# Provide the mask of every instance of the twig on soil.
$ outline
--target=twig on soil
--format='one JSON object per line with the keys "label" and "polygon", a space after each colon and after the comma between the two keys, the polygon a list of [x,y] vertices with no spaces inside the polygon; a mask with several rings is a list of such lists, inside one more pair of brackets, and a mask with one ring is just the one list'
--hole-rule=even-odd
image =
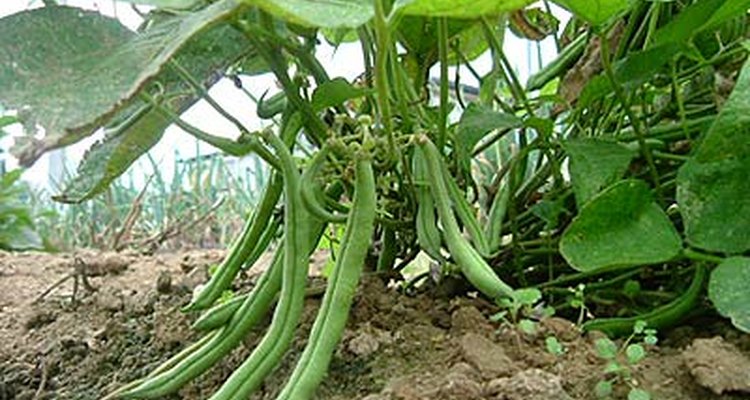
{"label": "twig on soil", "polygon": [[38,387],[34,395],[33,400],[36,400],[40,398],[46,385],[48,377],[48,369],[47,364],[43,357],[40,364],[41,370],[41,379]]}
{"label": "twig on soil", "polygon": [[66,275],[48,288],[33,301],[34,304],[41,302],[47,295],[60,286],[68,280],[73,278],[73,291],[71,295],[71,302],[75,304],[78,291],[79,278],[85,290],[90,293],[98,290],[93,286],[92,286],[88,279],[87,264],[78,256],[74,256],[74,271]]}

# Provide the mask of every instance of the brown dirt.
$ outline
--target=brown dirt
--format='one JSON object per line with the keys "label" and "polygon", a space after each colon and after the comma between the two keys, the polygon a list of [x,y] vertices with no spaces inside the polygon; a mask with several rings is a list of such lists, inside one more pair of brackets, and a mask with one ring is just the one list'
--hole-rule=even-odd
{"label": "brown dirt", "polygon": [[[33,253],[13,254],[0,252],[0,399],[97,399],[127,381],[138,378],[198,337],[188,327],[195,316],[179,313],[179,307],[187,302],[195,286],[205,279],[208,266],[221,260],[221,251],[196,251],[150,257],[128,254],[84,252],[59,255]],[[448,400],[492,399],[503,400],[594,399],[594,384],[610,376],[604,374],[605,363],[596,356],[593,344],[598,335],[581,335],[569,322],[555,317],[541,322],[535,335],[528,335],[487,318],[498,310],[482,300],[469,298],[446,299],[422,295],[411,297],[386,289],[379,278],[366,278],[358,294],[344,339],[335,355],[327,379],[318,392],[318,399],[415,400],[429,399]],[[743,335],[723,324],[710,323],[700,330],[688,326],[671,331],[657,347],[649,348],[649,357],[633,368],[630,382],[616,384],[615,399],[626,398],[628,384],[648,390],[654,399],[692,399],[697,400],[750,399],[750,335]],[[243,359],[263,332],[257,328],[244,345],[207,374],[170,399],[205,399]],[[290,354],[254,399],[272,399],[283,383],[304,345],[306,333],[312,323],[320,299],[308,298],[302,327]],[[55,282],[77,271],[85,271],[95,291],[90,292],[80,284],[75,303],[71,301],[72,279],[59,286],[38,303],[33,301]],[[544,340],[553,335],[564,345],[565,353],[557,357],[547,352]],[[243,280],[241,291],[251,284],[255,275],[251,270]]]}

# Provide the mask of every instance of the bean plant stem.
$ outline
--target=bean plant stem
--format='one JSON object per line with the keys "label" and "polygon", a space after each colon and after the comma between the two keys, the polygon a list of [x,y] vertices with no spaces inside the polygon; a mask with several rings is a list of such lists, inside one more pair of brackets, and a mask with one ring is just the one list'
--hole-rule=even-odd
{"label": "bean plant stem", "polygon": [[646,133],[641,125],[640,120],[633,111],[622,87],[616,77],[610,59],[609,42],[606,34],[600,34],[600,44],[602,65],[613,89],[616,97],[622,105],[627,116],[630,121],[637,139],[641,152],[645,159],[648,166],[651,179],[656,189],[657,195],[661,198],[663,194],[657,169],[649,146],[645,139]]}
{"label": "bean plant stem", "polygon": [[237,127],[237,128],[242,134],[250,132],[240,121],[222,107],[195,78],[180,64],[175,60],[168,62],[174,69],[197,93],[200,96],[210,105],[225,118]]}
{"label": "bean plant stem", "polygon": [[439,109],[440,115],[438,128],[437,145],[438,149],[443,150],[446,144],[448,117],[449,86],[448,75],[448,23],[445,17],[438,18],[438,47],[440,66],[440,98]]}
{"label": "bean plant stem", "polygon": [[377,44],[375,72],[376,100],[380,113],[380,120],[387,139],[390,152],[394,156],[399,153],[396,147],[393,135],[393,130],[388,87],[388,82],[387,65],[389,56],[390,38],[390,33],[387,25],[384,6],[382,0],[374,0],[375,8],[374,26]]}
{"label": "bean plant stem", "polygon": [[690,260],[715,264],[718,264],[724,261],[723,257],[718,256],[702,252],[692,248],[687,248],[682,251],[682,256]]}

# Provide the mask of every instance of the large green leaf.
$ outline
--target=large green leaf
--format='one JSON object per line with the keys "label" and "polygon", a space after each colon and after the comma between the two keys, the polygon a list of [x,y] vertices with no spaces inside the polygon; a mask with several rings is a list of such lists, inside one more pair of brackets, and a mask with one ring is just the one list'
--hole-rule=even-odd
{"label": "large green leaf", "polygon": [[156,7],[166,9],[187,9],[192,7],[202,0],[118,0],[116,1],[131,3],[135,4],[155,6]]}
{"label": "large green leaf", "polygon": [[[88,199],[105,190],[112,181],[126,171],[128,167],[160,140],[164,131],[172,122],[161,113],[146,103],[139,103],[136,112],[124,109],[122,118],[130,118],[120,130],[111,125],[104,140],[94,145],[86,154],[78,169],[76,176],[66,184],[64,191],[55,200],[68,203],[77,203]],[[248,44],[244,41],[241,33],[226,25],[219,25],[197,35],[177,53],[172,62],[178,64],[207,88],[211,86],[222,76],[221,72],[240,58],[253,54]],[[200,98],[176,71],[172,66],[162,71],[154,80],[161,87],[165,100],[161,105],[178,115]],[[169,24],[169,21],[160,21],[159,24]]]}
{"label": "large green leaf", "polygon": [[600,25],[629,9],[634,0],[554,0],[554,2],[566,8],[578,17],[594,25]]}
{"label": "large green leaf", "polygon": [[625,180],[617,183],[595,197],[587,203],[563,234],[560,243],[560,252],[572,267],[580,271],[590,271],[611,267],[650,264],[667,261],[679,254],[682,247],[680,237],[664,212],[653,200],[648,187],[645,182],[638,180]]}
{"label": "large green leaf", "polygon": [[601,190],[618,180],[626,171],[635,153],[619,143],[592,138],[583,138],[570,140],[564,143],[564,149],[570,158],[569,169],[577,204],[581,207]]}
{"label": "large green leaf", "polygon": [[393,7],[394,12],[406,15],[416,15],[436,17],[469,18],[476,18],[485,15],[499,14],[505,12],[517,10],[522,8],[529,4],[533,3],[533,0],[397,0]]}
{"label": "large green leaf", "polygon": [[142,35],[135,35],[113,19],[92,12],[66,6],[46,7],[22,12],[0,20],[0,37],[21,39],[0,41],[0,84],[4,89],[0,96],[0,103],[7,108],[17,109],[26,126],[33,129],[40,125],[46,130],[46,137],[41,141],[26,137],[20,148],[16,146],[16,154],[24,165],[32,163],[45,151],[72,143],[90,134],[119,111],[128,106],[149,81],[160,72],[165,64],[191,37],[230,15],[239,8],[236,0],[222,0],[200,11],[173,18]]}
{"label": "large green leaf", "polygon": [[130,129],[113,137],[108,137],[92,146],[86,153],[77,171],[76,177],[68,182],[62,194],[53,197],[54,200],[67,203],[77,203],[88,199],[105,190],[112,181],[126,171],[129,166],[158,142],[161,138],[165,129],[171,124],[159,111],[151,110],[135,121]]}
{"label": "large green leaf", "polygon": [[687,240],[691,245],[711,251],[716,251],[734,254],[750,250],[750,196],[745,195],[750,192],[750,141],[747,137],[750,133],[750,62],[745,63],[732,93],[707,133],[701,144],[691,159],[679,169],[677,179],[677,199],[684,221]]}
{"label": "large green leaf", "polygon": [[309,26],[331,28],[341,28],[346,27],[355,28],[361,26],[372,18],[374,14],[374,8],[372,0],[245,0],[246,3],[256,5],[268,12],[291,22]]}
{"label": "large green leaf", "polygon": [[709,281],[708,296],[720,314],[731,319],[734,326],[742,331],[750,333],[750,289],[750,258],[742,257],[727,258],[713,270]]}
{"label": "large green leaf", "polygon": [[650,46],[653,47],[658,47],[668,43],[677,43],[682,44],[688,41],[698,33],[710,29],[714,29],[728,20],[742,16],[750,6],[750,0],[734,0],[730,1],[722,0],[700,0],[690,5],[681,12],[667,24],[656,31]]}

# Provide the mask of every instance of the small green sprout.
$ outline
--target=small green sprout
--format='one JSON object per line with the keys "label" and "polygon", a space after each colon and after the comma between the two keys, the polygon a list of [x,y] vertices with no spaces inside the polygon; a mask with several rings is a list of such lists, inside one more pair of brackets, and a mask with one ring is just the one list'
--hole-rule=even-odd
{"label": "small green sprout", "polygon": [[597,356],[606,361],[603,373],[610,378],[598,381],[594,388],[594,392],[597,398],[606,399],[611,398],[614,385],[618,383],[623,383],[629,386],[628,400],[650,400],[651,396],[648,392],[640,388],[634,387],[632,376],[632,368],[645,359],[648,354],[645,346],[657,343],[656,330],[652,329],[647,329],[645,321],[638,321],[633,328],[633,332],[620,347],[609,338],[601,338],[596,340],[594,344]]}

